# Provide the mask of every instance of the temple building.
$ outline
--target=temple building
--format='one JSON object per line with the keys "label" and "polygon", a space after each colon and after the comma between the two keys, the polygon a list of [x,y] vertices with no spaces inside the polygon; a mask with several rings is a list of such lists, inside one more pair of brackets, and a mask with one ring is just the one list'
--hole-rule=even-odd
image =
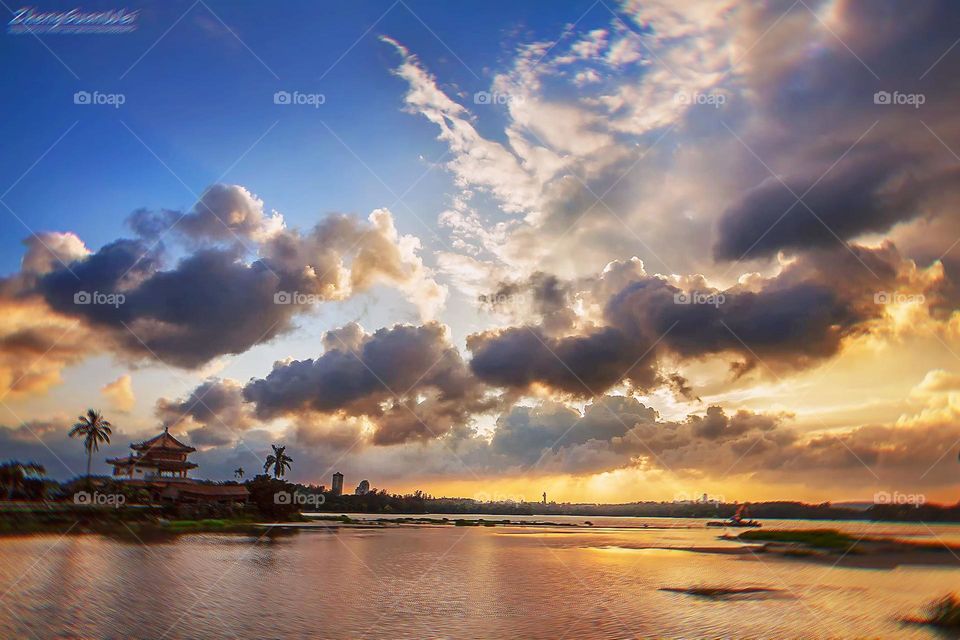
{"label": "temple building", "polygon": [[162,433],[148,440],[130,445],[133,453],[125,457],[106,459],[107,463],[113,466],[113,476],[134,486],[146,489],[155,501],[192,502],[245,502],[249,494],[244,485],[214,484],[197,480],[188,477],[188,472],[197,468],[197,464],[188,461],[187,456],[197,450],[177,440],[166,427]]}

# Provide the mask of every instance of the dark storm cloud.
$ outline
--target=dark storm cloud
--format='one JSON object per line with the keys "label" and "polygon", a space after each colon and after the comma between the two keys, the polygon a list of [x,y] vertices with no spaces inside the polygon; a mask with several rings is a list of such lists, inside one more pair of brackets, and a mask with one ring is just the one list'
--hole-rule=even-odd
{"label": "dark storm cloud", "polygon": [[[800,249],[829,246],[864,233],[887,230],[895,223],[911,219],[921,213],[922,199],[932,185],[920,183],[906,173],[917,164],[901,154],[894,160],[892,153],[880,151],[879,156],[871,154],[856,160],[849,158],[820,181],[818,175],[783,180],[771,177],[746,193],[741,200],[728,208],[719,221],[715,254],[718,259],[769,257],[782,249]],[[930,180],[934,184],[942,184],[943,180]]]}
{"label": "dark storm cloud", "polygon": [[[866,233],[888,231],[896,225],[925,216],[956,216],[960,180],[951,155],[942,144],[953,145],[960,130],[954,106],[960,93],[958,57],[944,54],[954,47],[960,10],[955,2],[931,0],[913,3],[905,14],[902,4],[891,0],[849,0],[828,3],[830,31],[815,16],[791,11],[789,1],[749,5],[741,11],[743,36],[749,41],[786,15],[791,16],[770,33],[774,38],[756,43],[742,64],[740,81],[749,89],[752,111],[749,127],[740,128],[749,170],[741,178],[742,190],[718,220],[714,256],[724,260],[770,257],[782,249],[794,252],[854,239]],[[919,96],[920,106],[893,103],[895,96]]]}
{"label": "dark storm cloud", "polygon": [[[294,304],[275,304],[274,295],[285,287],[296,291],[296,283],[289,276],[285,281],[262,262],[245,265],[234,251],[207,249],[186,257],[172,270],[160,271],[155,257],[144,257],[146,249],[141,242],[124,240],[112,243],[89,257],[46,275],[40,281],[38,289],[52,308],[65,315],[83,318],[93,324],[112,329],[128,352],[146,357],[155,357],[177,366],[196,367],[222,354],[239,353],[290,328],[290,318],[299,308]],[[116,304],[91,302],[77,305],[75,295],[123,295],[122,301]]]}
{"label": "dark storm cloud", "polygon": [[467,420],[472,412],[489,408],[482,396],[483,388],[472,375],[455,347],[450,344],[446,328],[436,322],[420,326],[398,325],[358,337],[355,324],[328,334],[323,338],[327,349],[319,358],[276,363],[266,378],[252,380],[243,390],[244,398],[255,405],[258,417],[271,418],[283,415],[342,413],[346,415],[370,417],[376,425],[375,442],[383,444],[418,438],[430,438],[446,432]]}
{"label": "dark storm cloud", "polygon": [[[661,384],[675,385],[668,373],[658,371],[658,355],[668,352],[686,360],[724,353],[735,357],[740,372],[756,365],[801,367],[837,353],[844,338],[864,331],[867,323],[883,315],[883,307],[874,303],[875,293],[894,288],[902,260],[891,245],[873,249],[858,247],[830,249],[811,253],[786,266],[779,275],[758,282],[751,288],[741,284],[725,291],[706,289],[683,291],[663,278],[637,273],[605,302],[603,316],[606,326],[584,328],[580,333],[552,336],[540,326],[529,325],[475,334],[467,339],[467,348],[474,354],[469,366],[486,384],[522,390],[539,383],[560,391],[587,397],[604,391],[624,380],[640,390]],[[590,285],[595,291],[607,292],[602,282]],[[620,275],[616,267],[609,272]]]}
{"label": "dark storm cloud", "polygon": [[657,378],[655,357],[651,350],[651,343],[645,335],[635,334],[631,335],[613,327],[607,327],[578,336],[552,337],[536,326],[524,326],[472,335],[467,338],[467,346],[473,355],[469,365],[478,378],[491,385],[519,389],[525,389],[535,384],[541,384],[563,392],[582,397],[591,397],[626,379],[642,389],[651,386]]}
{"label": "dark storm cloud", "polygon": [[[398,235],[388,210],[376,210],[367,221],[344,215],[330,215],[306,233],[283,228],[280,216],[263,217],[261,202],[240,186],[213,185],[189,214],[136,212],[130,222],[143,238],[116,240],[89,254],[75,236],[61,234],[48,237],[49,251],[31,244],[21,273],[2,282],[4,290],[21,297],[39,293],[53,311],[68,317],[82,319],[86,326],[110,337],[107,341],[123,354],[141,358],[155,358],[180,367],[195,368],[221,355],[242,353],[293,328],[293,319],[321,302],[343,300],[380,282],[400,288],[428,316],[442,304],[445,290],[434,282],[415,253],[416,239]],[[171,269],[165,262],[165,251],[158,235],[175,224],[177,232],[188,237],[188,251]],[[241,238],[255,242],[260,258],[252,259]]]}

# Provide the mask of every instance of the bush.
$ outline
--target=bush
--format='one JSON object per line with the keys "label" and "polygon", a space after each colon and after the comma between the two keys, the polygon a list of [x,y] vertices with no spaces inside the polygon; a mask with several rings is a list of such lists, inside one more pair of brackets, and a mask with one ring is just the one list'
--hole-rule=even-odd
{"label": "bush", "polygon": [[928,619],[927,620],[929,624],[950,628],[960,629],[960,598],[952,594],[948,594],[927,606]]}

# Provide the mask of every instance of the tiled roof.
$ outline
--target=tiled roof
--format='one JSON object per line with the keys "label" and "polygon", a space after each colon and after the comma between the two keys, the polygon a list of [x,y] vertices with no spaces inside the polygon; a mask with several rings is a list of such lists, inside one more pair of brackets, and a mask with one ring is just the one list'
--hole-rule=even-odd
{"label": "tiled roof", "polygon": [[143,442],[131,445],[132,449],[140,451],[151,449],[155,450],[159,449],[174,450],[184,452],[193,452],[197,450],[181,442],[175,438],[165,429],[161,434]]}

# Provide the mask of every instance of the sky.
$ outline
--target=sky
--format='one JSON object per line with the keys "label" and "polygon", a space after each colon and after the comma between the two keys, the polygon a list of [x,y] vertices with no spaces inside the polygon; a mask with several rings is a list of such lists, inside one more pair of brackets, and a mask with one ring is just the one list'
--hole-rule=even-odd
{"label": "sky", "polygon": [[[494,499],[619,502],[711,496],[722,500],[926,500],[954,504],[960,484],[960,261],[960,122],[954,106],[960,90],[960,8],[951,2],[878,0],[499,2],[230,3],[211,0],[117,5],[106,2],[5,5],[8,26],[0,37],[0,136],[0,458],[36,460],[60,480],[85,472],[83,445],[65,436],[77,413],[100,408],[115,427],[112,442],[94,455],[94,472],[109,473],[105,460],[165,428],[196,448],[197,477],[228,479],[235,468],[259,469],[272,444],[284,444],[294,459],[291,480],[327,484],[333,471],[390,491]],[[125,12],[123,29],[51,28],[71,12]]]}

